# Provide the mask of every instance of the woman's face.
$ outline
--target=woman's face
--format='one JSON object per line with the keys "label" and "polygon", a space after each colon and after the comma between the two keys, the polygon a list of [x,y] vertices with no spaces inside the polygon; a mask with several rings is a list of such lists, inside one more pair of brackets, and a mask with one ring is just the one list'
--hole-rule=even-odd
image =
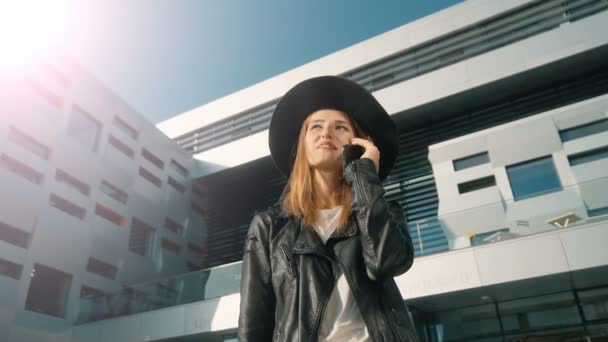
{"label": "woman's face", "polygon": [[322,109],[313,113],[307,118],[308,122],[304,141],[307,160],[310,166],[322,170],[334,170],[341,166],[342,146],[349,144],[351,139],[355,137],[354,130],[345,114],[337,110],[329,109]]}

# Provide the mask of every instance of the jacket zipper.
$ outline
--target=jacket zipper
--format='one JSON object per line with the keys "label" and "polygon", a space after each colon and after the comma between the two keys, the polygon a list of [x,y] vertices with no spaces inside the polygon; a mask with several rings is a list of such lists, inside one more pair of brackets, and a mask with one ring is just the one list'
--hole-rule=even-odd
{"label": "jacket zipper", "polygon": [[318,339],[321,319],[323,318],[324,313],[325,309],[333,291],[337,281],[337,272],[335,272],[334,267],[335,264],[333,260],[326,256],[322,256],[325,258],[330,261],[330,262],[332,266],[333,280],[329,293],[324,300],[321,307],[320,312],[315,322],[314,335],[316,339]]}
{"label": "jacket zipper", "polygon": [[281,250],[288,263],[293,275],[296,276],[297,274],[296,270],[296,266],[295,261],[292,255],[287,249],[288,249],[286,245],[284,244],[281,245]]}

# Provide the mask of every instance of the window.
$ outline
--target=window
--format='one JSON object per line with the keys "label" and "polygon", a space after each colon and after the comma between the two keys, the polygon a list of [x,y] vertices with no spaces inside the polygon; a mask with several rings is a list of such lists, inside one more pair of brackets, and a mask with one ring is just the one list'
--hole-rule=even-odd
{"label": "window", "polygon": [[63,101],[60,96],[57,95],[42,85],[37,81],[29,79],[26,79],[25,84],[31,89],[38,95],[46,100],[50,104],[58,109],[61,109],[63,105]]}
{"label": "window", "polygon": [[87,264],[86,269],[87,271],[101,276],[110,279],[115,279],[118,270],[116,266],[110,264],[95,258],[90,257]]}
{"label": "window", "polygon": [[28,246],[30,234],[4,222],[0,222],[0,240],[22,248],[27,248]]}
{"label": "window", "polygon": [[588,209],[588,213],[589,217],[599,216],[604,215],[608,215],[608,207],[600,207],[602,208]]}
{"label": "window", "polygon": [[457,171],[468,168],[484,164],[489,163],[489,157],[487,152],[483,152],[478,154],[473,155],[463,158],[454,160],[453,162],[454,170]]}
{"label": "window", "polygon": [[157,167],[162,170],[164,168],[164,164],[162,160],[156,156],[146,149],[144,148],[143,147],[141,153],[144,158]]}
{"label": "window", "polygon": [[504,228],[496,230],[475,234],[474,236],[470,237],[471,244],[474,246],[480,245],[490,242],[487,239],[497,235],[501,233],[509,233],[509,228]]}
{"label": "window", "polygon": [[116,225],[124,227],[128,224],[126,224],[127,218],[122,215],[109,208],[98,203],[96,203],[95,212],[98,216],[102,217]]}
{"label": "window", "polygon": [[94,152],[97,150],[98,142],[102,126],[100,122],[98,121],[91,115],[76,105],[72,106],[72,112],[69,119],[67,131],[67,135],[79,142],[86,148]]}
{"label": "window", "polygon": [[128,124],[123,120],[117,116],[115,116],[113,120],[113,125],[128,136],[134,139],[135,140],[137,140],[138,136],[138,132],[133,127]]}
{"label": "window", "polygon": [[19,161],[7,155],[2,155],[0,158],[0,165],[9,171],[35,184],[40,185],[43,180],[43,174],[30,167]]}
{"label": "window", "polygon": [[88,196],[90,192],[90,186],[87,184],[79,180],[75,177],[70,175],[63,170],[57,169],[55,179],[57,182],[66,184],[66,185],[75,190],[86,196]]}
{"label": "window", "polygon": [[197,245],[191,242],[189,242],[188,245],[188,249],[193,252],[198,256],[199,256],[203,257],[207,255],[203,247]]}
{"label": "window", "polygon": [[608,287],[603,287],[594,289],[578,291],[578,295],[585,318],[586,321],[592,321],[597,320],[608,319],[608,310],[605,308],[608,308]]}
{"label": "window", "polygon": [[458,189],[460,194],[462,194],[473,191],[478,190],[496,185],[494,175],[485,177],[473,180],[458,184]]}
{"label": "window", "polygon": [[0,276],[4,276],[18,280],[21,278],[21,277],[23,266],[19,264],[0,258]]}
{"label": "window", "polygon": [[54,194],[50,194],[50,205],[60,210],[69,215],[73,216],[82,220],[85,216],[86,210],[83,208],[61,197]]}
{"label": "window", "polygon": [[188,170],[183,166],[179,163],[173,159],[171,159],[171,164],[174,170],[181,175],[185,177],[187,177],[189,174]]}
{"label": "window", "polygon": [[578,126],[563,130],[559,132],[560,136],[562,142],[570,141],[576,139],[603,132],[608,131],[608,119],[601,119],[601,120]]}
{"label": "window", "polygon": [[572,292],[558,293],[534,297],[519,299],[498,303],[498,309],[501,316],[504,329],[506,331],[528,330],[546,328],[550,327],[555,328],[562,326],[572,325],[581,323],[581,317],[579,314],[575,299]]}
{"label": "window", "polygon": [[174,252],[176,255],[179,254],[181,248],[180,247],[178,244],[165,238],[164,237],[161,241],[161,247],[166,250],[172,252]]}
{"label": "window", "polygon": [[128,199],[128,197],[127,193],[121,190],[117,187],[104,180],[100,183],[100,190],[107,195],[121,203],[126,204]]}
{"label": "window", "polygon": [[183,231],[184,228],[183,225],[182,225],[167,217],[166,219],[165,217],[164,227],[169,230],[178,235],[181,235]]}
{"label": "window", "polygon": [[101,304],[102,304],[104,300],[110,300],[112,297],[112,295],[106,292],[92,287],[87,285],[82,285],[80,293],[80,298],[90,299],[91,300],[96,303]]}
{"label": "window", "polygon": [[169,176],[168,179],[168,184],[179,192],[182,193],[183,193],[186,191],[186,187],[173,178],[174,177]]}
{"label": "window", "polygon": [[201,216],[205,216],[205,209],[201,206],[195,203],[196,202],[191,202],[191,207],[193,211],[201,215]]}
{"label": "window", "polygon": [[131,159],[133,159],[135,153],[134,150],[127,146],[127,145],[116,138],[114,136],[110,135],[108,139],[108,143],[124,154]]}
{"label": "window", "polygon": [[591,162],[602,159],[608,158],[608,146],[583,152],[569,156],[568,157],[569,162],[571,166],[573,166]]}
{"label": "window", "polygon": [[519,200],[561,190],[561,185],[551,157],[549,156],[509,166],[506,169],[515,200]]}
{"label": "window", "polygon": [[50,148],[31,137],[27,135],[21,131],[11,126],[8,136],[9,140],[43,159],[48,160],[51,150]]}
{"label": "window", "polygon": [[162,184],[162,183],[161,179],[152,174],[151,172],[140,166],[139,171],[139,175],[140,175],[151,183],[160,188]]}
{"label": "window", "polygon": [[137,254],[144,256],[151,254],[152,241],[155,229],[151,226],[136,218],[133,218],[131,226],[129,241],[129,250]]}
{"label": "window", "polygon": [[189,261],[187,263],[187,267],[191,273],[192,272],[198,271],[203,269],[203,267],[193,263]]}
{"label": "window", "polygon": [[25,305],[25,310],[37,312],[61,318],[65,318],[65,310],[68,298],[68,294],[73,275],[36,263],[32,271],[30,284]]}

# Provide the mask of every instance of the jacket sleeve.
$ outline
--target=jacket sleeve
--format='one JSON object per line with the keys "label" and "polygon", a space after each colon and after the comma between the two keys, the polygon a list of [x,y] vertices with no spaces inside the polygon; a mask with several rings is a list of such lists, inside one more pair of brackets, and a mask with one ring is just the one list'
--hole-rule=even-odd
{"label": "jacket sleeve", "polygon": [[394,277],[404,273],[412,266],[414,258],[414,251],[412,241],[408,231],[403,211],[398,203],[386,201],[384,197],[384,189],[375,168],[373,161],[367,158],[360,158],[349,163],[344,170],[344,179],[351,187],[353,194],[352,203],[360,229],[363,251],[363,256],[368,276],[372,280],[380,280],[387,277]]}
{"label": "jacket sleeve", "polygon": [[271,341],[274,329],[275,309],[275,299],[271,279],[271,270],[269,256],[269,233],[270,219],[261,214],[256,214],[251,222],[245,243],[242,266],[240,308],[238,327],[238,339],[242,342],[256,342]]}

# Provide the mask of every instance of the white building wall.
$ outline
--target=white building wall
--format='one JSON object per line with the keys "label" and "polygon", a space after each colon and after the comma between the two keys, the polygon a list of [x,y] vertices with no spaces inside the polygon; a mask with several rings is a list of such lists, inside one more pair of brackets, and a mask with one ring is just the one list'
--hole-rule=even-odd
{"label": "white building wall", "polygon": [[[197,173],[197,162],[172,141],[86,72],[61,57],[55,59],[41,60],[13,71],[1,82],[0,149],[0,205],[0,221],[30,235],[25,249],[5,240],[11,240],[11,236],[0,236],[0,259],[23,266],[19,279],[0,274],[0,341],[68,341],[71,337],[70,326],[88,306],[81,304],[80,292],[83,284],[110,293],[119,291],[123,284],[137,283],[190,271],[187,263],[203,266],[203,257],[188,250],[189,242],[205,248],[206,220],[192,208],[191,202],[202,202],[191,189],[193,174]],[[66,299],[65,316],[61,318],[25,310],[35,264],[41,264],[69,274],[71,278]],[[149,255],[143,257],[129,250],[129,240],[133,216],[155,228]],[[94,140],[91,132],[71,126],[74,105],[80,107],[100,125],[95,147],[81,142]],[[114,266],[119,270],[113,280],[85,270],[90,256]],[[52,206],[50,196],[58,196],[81,208],[85,212],[80,219]],[[85,194],[55,177],[58,170],[66,172],[90,189]],[[128,196],[126,203],[121,203],[100,189],[101,181],[109,182]],[[13,170],[14,163],[5,158],[10,158],[38,173],[42,179],[38,184],[23,177],[23,172]],[[15,129],[35,140],[50,152],[47,157],[36,147],[17,141]],[[95,212],[98,203],[123,218],[113,223]],[[164,227],[167,216],[183,226],[183,233],[177,234]],[[163,238],[175,243],[181,249],[177,254],[160,247]],[[139,175],[139,168],[144,168],[161,182],[159,187]],[[129,157],[107,142],[111,139],[117,139],[131,151]],[[163,162],[159,168],[142,155],[144,148]],[[115,123],[117,117],[131,127],[135,135],[119,128]],[[183,187],[178,190],[169,184],[170,177]],[[186,176],[175,167],[175,161],[187,171]]]}
{"label": "white building wall", "polygon": [[[545,221],[554,217],[571,212],[583,219],[588,218],[587,209],[608,207],[608,198],[602,190],[608,187],[608,160],[602,159],[570,167],[567,156],[608,146],[608,131],[561,143],[559,131],[608,118],[608,94],[598,97],[464,136],[429,146],[429,160],[432,164],[439,200],[438,216],[452,249],[466,247],[470,244],[468,236],[508,227],[512,233],[524,235],[556,228]],[[545,156],[552,157],[562,191],[523,200],[515,200],[507,172],[508,166]],[[457,171],[454,170],[454,160],[483,152],[487,152],[489,159],[488,163]],[[497,185],[470,192],[459,193],[457,184],[493,175]],[[521,226],[518,222],[525,221],[526,225]]]}

